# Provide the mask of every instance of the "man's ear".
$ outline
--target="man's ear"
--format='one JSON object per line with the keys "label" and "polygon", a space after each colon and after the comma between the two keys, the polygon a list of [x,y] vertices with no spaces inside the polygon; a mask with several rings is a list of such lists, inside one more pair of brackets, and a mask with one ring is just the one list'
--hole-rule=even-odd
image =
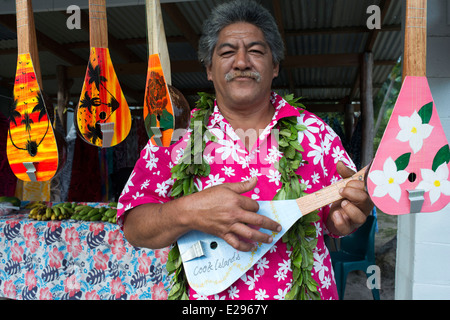
{"label": "man's ear", "polygon": [[211,64],[210,65],[206,67],[207,77],[207,78],[209,81],[213,81],[212,77]]}
{"label": "man's ear", "polygon": [[274,64],[276,63],[274,63],[273,74],[273,78],[274,80],[277,76],[278,78],[279,72],[279,63]]}

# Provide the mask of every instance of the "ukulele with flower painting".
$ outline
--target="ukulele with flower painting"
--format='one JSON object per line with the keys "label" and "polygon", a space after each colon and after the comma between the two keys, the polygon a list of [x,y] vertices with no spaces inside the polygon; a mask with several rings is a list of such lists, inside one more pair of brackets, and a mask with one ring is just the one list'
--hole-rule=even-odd
{"label": "ukulele with flower painting", "polygon": [[89,0],[90,56],[79,103],[76,108],[74,120],[77,131],[82,139],[86,142],[103,148],[114,146],[123,141],[128,135],[131,128],[131,114],[126,100],[122,91],[113,66],[108,47],[107,17],[105,0]]}
{"label": "ukulele with flower painting", "polygon": [[171,85],[170,61],[162,17],[161,5],[159,0],[146,0],[146,8],[149,49],[149,54],[146,85],[143,110],[145,128],[149,138],[154,145],[167,147],[178,140],[181,136],[175,131],[178,129],[188,129],[190,118],[190,110],[188,102],[180,91]]}
{"label": "ukulele with flower painting", "polygon": [[450,148],[436,110],[426,76],[426,17],[427,13],[426,0],[407,0],[405,32],[405,42],[403,74],[404,78],[402,86],[391,116],[369,171],[367,179],[367,188],[372,200],[379,209],[386,213],[395,215],[420,212],[432,212],[439,211],[450,202]]}

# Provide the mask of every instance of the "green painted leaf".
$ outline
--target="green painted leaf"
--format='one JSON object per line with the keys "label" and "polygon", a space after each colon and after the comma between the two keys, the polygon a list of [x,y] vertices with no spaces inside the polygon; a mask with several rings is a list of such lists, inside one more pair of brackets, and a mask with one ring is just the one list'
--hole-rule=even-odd
{"label": "green painted leaf", "polygon": [[444,145],[437,153],[433,161],[432,168],[433,171],[436,171],[438,167],[444,163],[449,163],[450,159],[450,149],[449,145]]}
{"label": "green painted leaf", "polygon": [[432,115],[433,107],[433,102],[429,102],[431,103],[426,104],[420,109],[418,113],[422,120],[423,125],[424,124],[428,124],[430,121]]}
{"label": "green painted leaf", "polygon": [[398,171],[403,170],[408,166],[410,159],[411,153],[406,153],[398,157],[395,161],[396,166]]}
{"label": "green painted leaf", "polygon": [[166,110],[163,110],[162,114],[160,118],[160,126],[162,131],[169,129],[173,129],[174,127],[174,120],[173,115]]}

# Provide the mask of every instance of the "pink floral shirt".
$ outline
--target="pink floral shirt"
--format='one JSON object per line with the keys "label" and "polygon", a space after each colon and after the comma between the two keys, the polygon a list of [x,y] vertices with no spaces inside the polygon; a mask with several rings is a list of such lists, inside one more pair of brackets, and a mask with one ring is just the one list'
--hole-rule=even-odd
{"label": "pink floral shirt", "polygon": [[[336,170],[336,164],[339,159],[354,170],[355,166],[345,151],[338,136],[327,124],[308,111],[300,112],[275,93],[271,94],[271,102],[275,109],[275,113],[271,122],[262,132],[258,133],[258,139],[251,151],[247,150],[231,126],[223,116],[216,104],[207,126],[212,135],[216,137],[215,141],[207,141],[203,156],[211,166],[211,171],[208,177],[195,178],[195,183],[199,191],[223,183],[246,181],[255,176],[259,177],[257,185],[252,191],[243,194],[256,200],[272,200],[281,186],[279,171],[273,165],[282,157],[272,130],[280,119],[284,117],[296,116],[298,123],[306,126],[307,130],[299,132],[299,141],[304,149],[302,158],[308,162],[300,167],[298,173],[302,178],[301,183],[305,184],[307,193],[314,192],[341,179]],[[123,215],[125,211],[145,203],[164,203],[171,200],[170,194],[173,183],[170,170],[181,158],[191,132],[189,130],[178,142],[167,148],[157,147],[149,141],[142,151],[139,159],[119,199],[118,212],[118,223],[123,227]],[[202,296],[190,289],[190,299],[283,299],[291,287],[292,277],[289,254],[286,246],[280,239],[271,250],[244,275],[226,290],[216,295],[208,297]],[[329,253],[324,243],[325,226],[329,211],[329,205],[318,212],[322,219],[315,223],[319,243],[314,251],[314,264],[312,275],[317,282],[322,299],[338,299],[337,291]]]}

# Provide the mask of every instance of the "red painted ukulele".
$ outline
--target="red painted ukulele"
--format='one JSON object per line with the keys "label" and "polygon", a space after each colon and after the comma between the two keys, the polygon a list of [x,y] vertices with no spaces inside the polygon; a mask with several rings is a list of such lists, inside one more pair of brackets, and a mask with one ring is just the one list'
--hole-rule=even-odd
{"label": "red painted ukulele", "polygon": [[42,84],[33,15],[31,0],[16,0],[18,52],[18,59],[14,87],[14,101],[9,111],[9,119],[10,125],[8,133],[7,148],[8,160],[12,170],[18,179],[25,181],[49,181],[57,172],[59,167],[58,148],[53,129],[41,90]]}
{"label": "red painted ukulele", "polygon": [[185,129],[189,126],[190,109],[186,100],[179,90],[170,85],[171,81],[170,62],[163,22],[161,8],[159,0],[146,0],[147,23],[149,48],[149,55],[146,86],[143,110],[146,130],[149,137],[154,145],[168,147],[172,143],[176,142],[180,136],[175,137],[174,133],[178,129]]}
{"label": "red painted ukulele", "polygon": [[449,179],[450,163],[450,149],[438,115],[433,100],[426,76],[426,41],[427,5],[426,0],[407,0],[405,32],[405,38],[403,76],[403,84],[384,134],[368,174],[367,184],[368,192],[376,206],[383,212],[394,215],[421,212],[434,212],[440,210],[450,202],[450,184]]}
{"label": "red painted ukulele", "polygon": [[90,54],[89,61],[79,103],[76,108],[75,125],[79,134],[83,140],[93,145],[101,147],[112,147],[123,141],[127,136],[131,127],[131,114],[117,78],[110,56],[108,45],[107,16],[105,0],[89,0]]}

